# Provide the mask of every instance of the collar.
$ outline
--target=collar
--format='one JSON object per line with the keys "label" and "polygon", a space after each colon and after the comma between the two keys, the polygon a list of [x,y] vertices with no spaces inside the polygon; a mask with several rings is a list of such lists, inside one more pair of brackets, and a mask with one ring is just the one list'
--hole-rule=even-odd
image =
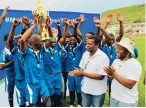
{"label": "collar", "polygon": [[40,52],[39,50],[35,51],[31,49],[30,48],[31,51],[37,54]]}
{"label": "collar", "polygon": [[55,48],[53,48],[49,47],[51,51],[54,51]]}
{"label": "collar", "polygon": [[4,49],[6,53],[6,54],[11,55],[11,53],[8,48],[5,47]]}
{"label": "collar", "polygon": [[[94,55],[92,56],[91,57],[91,58],[94,57],[102,55],[102,51],[98,48],[98,49]],[[90,58],[90,52],[88,52],[89,56]]]}

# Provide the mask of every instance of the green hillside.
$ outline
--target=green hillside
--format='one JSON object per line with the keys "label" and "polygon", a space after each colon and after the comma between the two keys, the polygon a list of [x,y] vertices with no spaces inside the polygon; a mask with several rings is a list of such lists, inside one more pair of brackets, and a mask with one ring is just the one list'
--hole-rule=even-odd
{"label": "green hillside", "polygon": [[[139,4],[141,5],[136,5],[128,7],[125,7],[117,9],[111,10],[101,13],[101,19],[104,20],[108,14],[112,13],[113,15],[117,15],[115,14],[119,12],[122,13],[124,15],[125,23],[129,23],[140,22],[145,22],[145,4]],[[117,23],[116,16],[115,16],[113,21],[112,24],[116,24]]]}

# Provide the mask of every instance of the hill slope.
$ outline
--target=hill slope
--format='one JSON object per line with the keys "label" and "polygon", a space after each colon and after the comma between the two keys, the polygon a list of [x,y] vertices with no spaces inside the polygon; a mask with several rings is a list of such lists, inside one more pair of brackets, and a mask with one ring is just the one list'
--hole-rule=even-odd
{"label": "hill slope", "polygon": [[117,9],[111,10],[101,13],[101,19],[104,20],[107,15],[111,13],[115,15],[114,19],[112,23],[112,24],[116,24],[117,22],[116,17],[116,13],[120,12],[121,13],[124,15],[125,23],[141,22],[145,22],[145,4],[139,4],[141,5],[137,5],[126,7],[121,8]]}

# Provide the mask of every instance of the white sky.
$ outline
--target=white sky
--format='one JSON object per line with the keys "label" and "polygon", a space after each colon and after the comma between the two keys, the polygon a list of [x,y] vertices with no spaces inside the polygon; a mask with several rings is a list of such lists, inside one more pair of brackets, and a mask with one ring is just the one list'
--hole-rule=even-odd
{"label": "white sky", "polygon": [[[107,10],[114,9],[118,8],[132,5],[141,4],[145,2],[144,0],[43,0],[44,7],[48,10],[53,11],[69,11],[78,12],[95,13],[99,13],[103,12]],[[36,1],[38,0],[0,0],[0,8],[2,9],[6,7],[6,6],[10,6],[12,8],[10,9],[25,10],[35,10],[36,6]]]}

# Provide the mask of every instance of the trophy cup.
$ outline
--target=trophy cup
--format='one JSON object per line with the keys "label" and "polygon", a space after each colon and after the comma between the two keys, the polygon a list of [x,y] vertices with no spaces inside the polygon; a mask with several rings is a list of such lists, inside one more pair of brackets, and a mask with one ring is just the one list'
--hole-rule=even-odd
{"label": "trophy cup", "polygon": [[41,34],[41,39],[42,41],[50,39],[49,34],[47,28],[46,19],[47,21],[47,16],[48,16],[47,12],[43,7],[43,5],[42,0],[37,0],[37,7],[36,12],[42,19],[40,26],[41,25],[42,26],[42,30],[40,36]]}

